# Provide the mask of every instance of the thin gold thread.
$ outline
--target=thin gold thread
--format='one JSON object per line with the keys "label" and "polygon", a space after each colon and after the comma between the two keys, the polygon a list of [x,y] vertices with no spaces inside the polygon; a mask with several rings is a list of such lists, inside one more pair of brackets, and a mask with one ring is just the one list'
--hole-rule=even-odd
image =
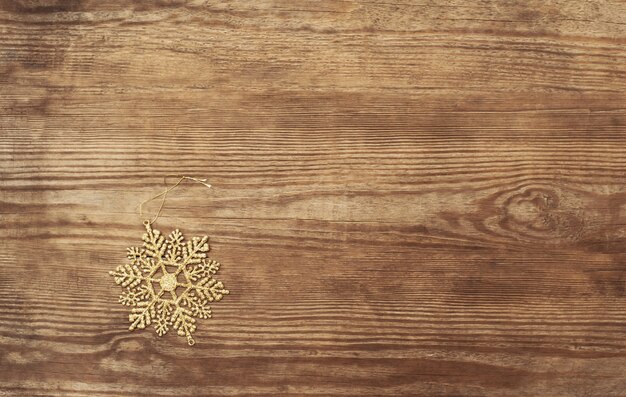
{"label": "thin gold thread", "polygon": [[208,188],[212,188],[210,184],[206,183],[206,179],[200,179],[183,175],[166,175],[164,178],[164,183],[167,187],[167,178],[171,176],[176,176],[180,177],[178,181],[172,186],[166,189],[162,192],[148,199],[143,201],[139,206],[139,215],[143,220],[143,206],[149,202],[158,198],[162,196],[161,203],[157,212],[155,216],[152,220],[145,220],[143,224],[153,224],[157,220],[161,213],[165,203],[166,198],[168,193],[178,186],[186,179],[194,181],[203,185]]}

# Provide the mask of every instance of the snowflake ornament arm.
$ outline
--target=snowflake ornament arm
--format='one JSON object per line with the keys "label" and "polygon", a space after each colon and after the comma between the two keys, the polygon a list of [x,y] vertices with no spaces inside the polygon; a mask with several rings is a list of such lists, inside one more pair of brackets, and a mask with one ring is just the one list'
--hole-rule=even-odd
{"label": "snowflake ornament arm", "polygon": [[143,236],[143,248],[133,247],[128,249],[128,263],[117,267],[115,271],[108,272],[113,276],[116,283],[126,289],[119,298],[119,302],[131,308],[129,330],[143,329],[152,323],[158,336],[163,336],[172,328],[176,330],[178,335],[186,337],[189,345],[196,344],[192,336],[196,329],[196,318],[206,319],[211,317],[211,309],[208,303],[220,300],[230,292],[225,289],[223,283],[213,278],[221,266],[216,261],[206,258],[209,248],[207,235],[201,238],[195,237],[190,241],[185,242],[182,233],[177,229],[166,238],[157,230],[152,228],[150,222],[145,221],[146,232]]}

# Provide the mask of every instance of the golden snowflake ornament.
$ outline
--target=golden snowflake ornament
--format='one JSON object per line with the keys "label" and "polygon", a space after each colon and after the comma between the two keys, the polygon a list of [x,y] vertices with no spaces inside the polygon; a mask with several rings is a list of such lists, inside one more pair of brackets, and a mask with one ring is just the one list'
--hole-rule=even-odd
{"label": "golden snowflake ornament", "polygon": [[152,323],[158,336],[164,335],[173,327],[179,336],[186,336],[189,345],[196,344],[192,336],[196,328],[196,318],[206,319],[211,317],[210,302],[219,301],[230,292],[224,288],[223,283],[213,278],[221,264],[206,257],[209,250],[208,236],[194,238],[190,241],[185,241],[181,232],[177,229],[166,238],[157,230],[152,228],[150,221],[145,221],[146,232],[143,236],[143,247],[128,247],[128,263],[117,267],[115,271],[108,272],[114,277],[116,283],[126,289],[118,299],[121,304],[132,307],[129,316],[129,330],[143,329]]}

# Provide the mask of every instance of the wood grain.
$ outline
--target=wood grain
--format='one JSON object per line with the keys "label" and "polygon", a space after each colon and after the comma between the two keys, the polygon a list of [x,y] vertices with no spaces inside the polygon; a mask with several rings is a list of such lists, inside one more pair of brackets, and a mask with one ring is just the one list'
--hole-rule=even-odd
{"label": "wood grain", "polygon": [[[0,395],[13,396],[288,396],[626,396],[626,3],[618,0],[379,1],[365,0],[156,1],[0,0],[0,312]],[[205,177],[215,186],[209,194],[200,185],[184,184],[171,196],[157,225],[163,232],[178,227],[188,235],[211,234],[212,257],[224,264],[220,274],[232,294],[213,307],[214,319],[200,322],[193,349],[172,334],[160,339],[151,331],[127,332],[127,311],[116,302],[119,289],[106,273],[125,260],[125,247],[139,244],[142,228],[136,205],[163,189],[162,176],[173,173]]]}

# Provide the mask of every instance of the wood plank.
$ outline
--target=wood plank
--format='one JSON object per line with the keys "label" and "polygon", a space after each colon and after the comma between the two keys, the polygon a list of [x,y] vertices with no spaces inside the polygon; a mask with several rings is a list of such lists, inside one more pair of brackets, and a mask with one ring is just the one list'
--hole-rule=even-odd
{"label": "wood plank", "polygon": [[[0,396],[310,395],[315,396],[625,396],[626,392],[626,3],[619,1],[403,1],[158,1],[0,1],[0,267]],[[165,233],[179,227],[187,236],[210,234],[211,256],[223,264],[219,275],[232,293],[213,307],[213,319],[199,321],[193,348],[173,334],[160,338],[151,330],[128,332],[127,309],[116,302],[120,290],[107,273],[125,260],[126,247],[140,245],[143,228],[136,206],[163,189],[163,176],[174,173],[208,178],[213,190],[186,182],[171,194],[156,227]],[[147,210],[154,215],[159,203],[150,203]]]}

